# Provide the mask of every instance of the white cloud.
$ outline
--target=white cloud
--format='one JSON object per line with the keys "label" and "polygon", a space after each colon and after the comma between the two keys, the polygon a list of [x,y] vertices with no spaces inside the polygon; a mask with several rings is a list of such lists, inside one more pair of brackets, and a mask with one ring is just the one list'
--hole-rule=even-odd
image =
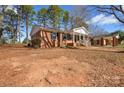
{"label": "white cloud", "polygon": [[110,24],[117,24],[118,22],[118,21],[113,15],[109,16],[105,16],[104,14],[101,14],[97,15],[86,22],[89,24],[97,24],[101,25]]}
{"label": "white cloud", "polygon": [[105,15],[101,14],[99,15],[98,15],[92,18],[89,22],[94,23],[96,23],[100,21],[104,16]]}

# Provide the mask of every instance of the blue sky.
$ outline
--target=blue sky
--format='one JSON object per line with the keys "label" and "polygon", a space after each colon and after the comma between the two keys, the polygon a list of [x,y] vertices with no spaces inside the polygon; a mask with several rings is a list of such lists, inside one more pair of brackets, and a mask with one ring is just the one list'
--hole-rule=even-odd
{"label": "blue sky", "polygon": [[[121,25],[120,24],[113,16],[107,16],[103,14],[99,14],[95,12],[94,13],[91,19],[87,20],[87,22],[88,20],[90,24],[93,23],[91,24],[96,24],[100,27],[104,29],[109,32],[112,32],[118,30],[122,30],[120,29],[124,30],[124,27]],[[72,5],[61,5],[59,6],[65,10],[66,10],[70,11],[73,10],[74,6]],[[38,11],[39,9],[44,8],[48,8],[48,5],[35,5],[34,8],[34,10]],[[98,21],[93,22],[91,21],[96,20]],[[100,18],[99,20],[97,19]]]}
{"label": "blue sky", "polygon": [[[59,6],[65,10],[69,10],[68,11],[72,10],[74,6],[72,5],[61,5]],[[42,8],[48,8],[48,5],[35,5],[34,7],[34,11],[35,9],[36,11]]]}

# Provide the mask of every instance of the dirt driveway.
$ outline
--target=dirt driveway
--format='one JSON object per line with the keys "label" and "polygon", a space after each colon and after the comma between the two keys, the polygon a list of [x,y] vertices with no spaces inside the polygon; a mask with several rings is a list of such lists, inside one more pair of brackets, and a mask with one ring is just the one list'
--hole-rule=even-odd
{"label": "dirt driveway", "polygon": [[22,48],[2,48],[4,47],[0,48],[0,86],[52,86],[123,86],[124,88],[124,52],[119,52],[118,49],[104,48],[90,48],[70,49],[63,49],[59,48],[47,49],[42,49]]}

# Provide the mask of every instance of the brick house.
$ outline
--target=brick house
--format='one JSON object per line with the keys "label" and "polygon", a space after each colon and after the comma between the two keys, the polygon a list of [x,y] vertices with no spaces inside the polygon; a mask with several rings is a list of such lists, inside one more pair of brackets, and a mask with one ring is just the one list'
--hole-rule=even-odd
{"label": "brick house", "polygon": [[41,41],[40,46],[42,48],[47,48],[56,47],[71,46],[75,46],[75,47],[82,44],[82,45],[87,46],[89,45],[89,42],[88,31],[83,27],[76,28],[71,31],[61,31],[56,29],[50,28],[46,28],[38,26],[34,26],[32,29],[31,34],[30,32],[31,40],[33,40],[37,39]]}
{"label": "brick house", "polygon": [[91,40],[91,45],[100,46],[109,46],[107,45],[113,46],[117,46],[119,43],[119,36],[117,35],[115,36],[101,36],[93,37]]}

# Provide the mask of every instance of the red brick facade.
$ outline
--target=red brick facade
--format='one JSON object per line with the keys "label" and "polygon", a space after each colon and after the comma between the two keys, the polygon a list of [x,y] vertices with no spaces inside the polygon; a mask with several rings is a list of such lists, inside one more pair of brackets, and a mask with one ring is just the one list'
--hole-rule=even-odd
{"label": "red brick facade", "polygon": [[118,39],[114,36],[108,36],[110,37],[105,37],[93,38],[92,41],[92,45],[105,46],[109,45],[113,46],[117,46],[118,44]]}

